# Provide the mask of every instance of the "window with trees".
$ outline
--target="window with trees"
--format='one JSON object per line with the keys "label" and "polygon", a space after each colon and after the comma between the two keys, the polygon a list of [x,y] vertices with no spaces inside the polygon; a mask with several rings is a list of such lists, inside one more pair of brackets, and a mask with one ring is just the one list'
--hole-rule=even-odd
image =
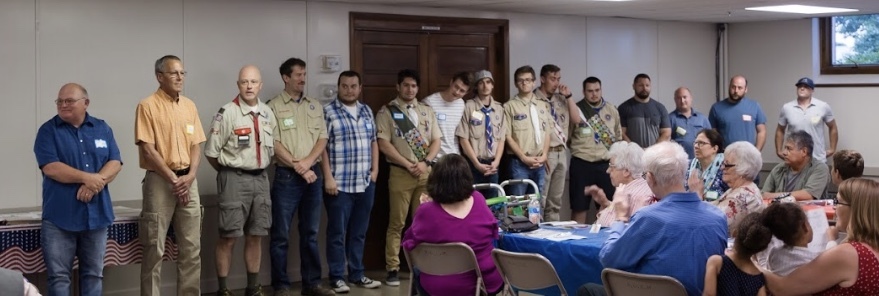
{"label": "window with trees", "polygon": [[822,18],[818,21],[820,25],[821,57],[821,74],[879,74],[879,14],[839,16]]}

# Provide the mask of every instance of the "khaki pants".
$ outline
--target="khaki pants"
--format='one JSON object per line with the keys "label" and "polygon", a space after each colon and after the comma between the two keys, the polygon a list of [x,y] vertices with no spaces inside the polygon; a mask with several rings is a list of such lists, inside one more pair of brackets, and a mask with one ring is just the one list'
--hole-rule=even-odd
{"label": "khaki pants", "polygon": [[545,179],[545,183],[543,195],[543,204],[541,205],[543,209],[543,221],[557,221],[560,219],[559,214],[562,200],[562,196],[566,187],[566,180],[569,163],[566,149],[562,149],[557,151],[550,150],[547,157],[547,166],[548,170]]}
{"label": "khaki pants", "polygon": [[139,236],[143,249],[143,256],[141,272],[141,295],[160,295],[161,275],[162,260],[167,232],[172,220],[178,249],[178,265],[177,295],[200,295],[200,277],[201,273],[200,250],[200,242],[203,210],[199,199],[197,181],[193,181],[190,190],[190,202],[185,206],[178,204],[177,198],[173,195],[171,185],[156,173],[147,171],[142,185],[143,195],[143,202],[142,211],[139,223]]}
{"label": "khaki pants", "polygon": [[386,266],[386,271],[399,270],[400,261],[399,256],[401,242],[401,233],[407,219],[409,213],[414,214],[420,203],[420,195],[426,191],[426,185],[428,174],[424,174],[419,178],[415,178],[406,170],[397,166],[391,165],[389,175],[390,175],[389,186],[389,224],[386,234],[386,248],[385,252]]}

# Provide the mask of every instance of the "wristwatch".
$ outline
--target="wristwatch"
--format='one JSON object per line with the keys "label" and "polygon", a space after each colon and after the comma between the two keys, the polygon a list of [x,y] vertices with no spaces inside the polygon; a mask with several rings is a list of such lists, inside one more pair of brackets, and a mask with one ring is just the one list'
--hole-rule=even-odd
{"label": "wristwatch", "polygon": [[434,159],[435,160],[431,160],[423,159],[425,160],[421,160],[428,166],[431,167],[436,164],[436,160]]}

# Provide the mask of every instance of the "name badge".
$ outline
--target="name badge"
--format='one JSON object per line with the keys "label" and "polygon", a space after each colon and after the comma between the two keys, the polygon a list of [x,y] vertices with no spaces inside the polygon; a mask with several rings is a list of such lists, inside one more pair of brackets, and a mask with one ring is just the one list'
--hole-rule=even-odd
{"label": "name badge", "polygon": [[401,120],[404,119],[404,115],[401,113],[393,113],[393,119],[397,120]]}
{"label": "name badge", "polygon": [[283,121],[284,126],[287,127],[295,127],[295,122],[293,118],[285,118]]}
{"label": "name badge", "polygon": [[681,127],[677,127],[676,130],[677,133],[682,136],[686,135],[687,132],[686,129],[685,129]]}
{"label": "name badge", "polygon": [[580,130],[580,134],[584,136],[588,136],[588,135],[592,134],[592,129],[588,127],[581,127]]}
{"label": "name badge", "polygon": [[96,148],[107,148],[107,144],[105,140],[101,139],[97,139],[96,138],[95,143]]}
{"label": "name badge", "polygon": [[237,137],[238,146],[241,147],[246,147],[250,145],[250,135],[252,131],[253,130],[249,127],[243,127],[239,128],[235,128],[233,132]]}
{"label": "name badge", "polygon": [[593,223],[590,229],[590,233],[599,233],[601,226],[599,223]]}
{"label": "name badge", "polygon": [[752,116],[747,114],[743,114],[742,116],[743,120],[744,121],[748,122],[752,121]]}
{"label": "name badge", "polygon": [[446,114],[442,113],[437,113],[437,117],[438,121],[445,121],[446,119]]}
{"label": "name badge", "polygon": [[814,125],[819,123],[821,121],[821,117],[817,116],[813,116],[811,119],[811,123]]}
{"label": "name badge", "polygon": [[471,119],[470,122],[471,125],[474,126],[478,126],[483,124],[482,120],[475,119]]}
{"label": "name badge", "polygon": [[237,135],[238,142],[238,146],[241,147],[246,147],[250,145],[250,136],[248,135],[239,135],[238,137]]}
{"label": "name badge", "polygon": [[471,115],[472,118],[478,120],[482,120],[484,118],[484,114],[480,111],[473,111]]}
{"label": "name badge", "polygon": [[189,134],[193,134],[194,132],[194,125],[190,124],[187,124],[186,127],[186,133]]}
{"label": "name badge", "polygon": [[715,191],[708,191],[705,196],[705,199],[708,201],[713,201],[718,199],[718,193]]}
{"label": "name badge", "polygon": [[516,114],[513,119],[516,120],[523,120],[527,118],[527,115],[525,114]]}
{"label": "name badge", "polygon": [[374,128],[373,124],[371,123],[366,123],[365,126],[367,130],[371,132]]}

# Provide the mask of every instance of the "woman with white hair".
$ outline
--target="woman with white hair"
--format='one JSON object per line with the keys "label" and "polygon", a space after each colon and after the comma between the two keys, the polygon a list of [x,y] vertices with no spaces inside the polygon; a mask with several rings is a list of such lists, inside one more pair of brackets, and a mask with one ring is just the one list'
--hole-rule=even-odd
{"label": "woman with white hair", "polygon": [[[765,207],[762,201],[762,192],[754,182],[762,166],[762,156],[759,150],[750,143],[745,141],[740,141],[731,144],[725,148],[724,159],[721,165],[723,172],[722,179],[730,187],[721,197],[710,202],[717,206],[725,213],[730,237],[735,237],[734,231],[738,222],[750,213],[762,211]],[[691,191],[702,192],[701,182],[690,182]]]}
{"label": "woman with white hair", "polygon": [[[609,166],[607,172],[610,176],[611,182],[617,188],[613,196],[615,201],[625,198],[629,206],[629,216],[641,208],[654,202],[654,196],[643,176],[645,168],[642,158],[644,151],[636,142],[614,142],[609,151]],[[615,215],[614,208],[615,203],[610,201],[600,187],[593,185],[584,189],[585,195],[591,195],[594,201],[600,205],[597,223],[608,228],[614,220]]]}

